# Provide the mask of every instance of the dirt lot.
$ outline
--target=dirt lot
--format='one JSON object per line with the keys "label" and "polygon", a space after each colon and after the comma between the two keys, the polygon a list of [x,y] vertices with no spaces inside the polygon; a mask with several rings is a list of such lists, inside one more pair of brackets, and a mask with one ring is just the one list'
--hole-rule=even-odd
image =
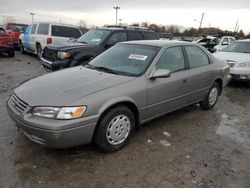
{"label": "dirt lot", "polygon": [[225,89],[216,106],[210,111],[203,111],[197,106],[191,106],[152,121],[142,126],[141,130],[136,133],[125,148],[115,153],[105,154],[98,151],[91,145],[63,150],[54,150],[45,148],[30,141],[20,132],[19,133],[8,116],[5,107],[5,102],[12,91],[18,84],[32,77],[45,73],[40,67],[37,59],[29,55],[21,55],[18,51],[15,58],[0,57],[0,174],[0,187],[159,187],[170,188],[175,187],[179,188],[200,187],[223,187],[227,188],[250,187],[250,85],[236,83],[229,86]]}

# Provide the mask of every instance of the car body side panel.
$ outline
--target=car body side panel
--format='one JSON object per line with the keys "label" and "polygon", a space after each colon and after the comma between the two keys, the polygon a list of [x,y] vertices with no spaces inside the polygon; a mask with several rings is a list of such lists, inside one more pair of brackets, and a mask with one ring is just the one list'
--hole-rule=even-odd
{"label": "car body side panel", "polygon": [[176,72],[171,74],[169,78],[160,78],[152,80],[148,80],[148,110],[149,118],[171,111],[179,107],[185,106],[186,102],[187,104],[185,93],[186,95],[186,84],[185,80],[188,76],[185,70],[183,71]]}
{"label": "car body side panel", "polygon": [[142,122],[142,120],[147,118],[147,113],[146,109],[147,103],[147,88],[144,76],[143,76],[136,78],[125,83],[117,85],[113,87],[102,90],[102,92],[97,92],[78,100],[73,102],[67,105],[69,106],[73,106],[81,104],[87,105],[87,109],[86,116],[91,116],[97,114],[95,113],[102,114],[109,108],[119,103],[123,103],[126,102],[134,104],[137,108],[140,114],[140,118]]}
{"label": "car body side panel", "polygon": [[187,99],[189,103],[193,101],[194,102],[200,101],[200,100],[204,99],[213,83],[214,79],[216,76],[215,66],[213,64],[209,64],[209,65],[202,66],[191,69],[190,69],[187,71],[189,76],[187,82]]}

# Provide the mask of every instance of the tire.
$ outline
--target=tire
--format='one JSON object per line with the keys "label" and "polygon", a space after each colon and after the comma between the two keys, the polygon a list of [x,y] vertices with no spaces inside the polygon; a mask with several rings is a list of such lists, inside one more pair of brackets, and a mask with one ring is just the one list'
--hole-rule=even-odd
{"label": "tire", "polygon": [[21,41],[19,41],[19,45],[21,53],[24,54],[25,54],[24,46],[23,45]]}
{"label": "tire", "polygon": [[42,55],[42,48],[40,44],[38,43],[36,46],[36,51],[38,59],[40,59]]}
{"label": "tire", "polygon": [[115,107],[106,113],[100,120],[97,126],[97,128],[94,135],[93,141],[96,147],[100,150],[104,152],[113,152],[120,149],[126,145],[134,130],[135,126],[135,119],[134,115],[130,109],[125,106],[117,106],[119,107]]}
{"label": "tire", "polygon": [[13,50],[14,51],[9,51],[8,54],[9,57],[14,57],[15,55],[15,51]]}
{"label": "tire", "polygon": [[220,90],[219,84],[216,82],[214,82],[207,95],[205,99],[205,100],[200,102],[200,105],[202,109],[208,110],[212,109],[215,105],[217,101],[219,96]]}

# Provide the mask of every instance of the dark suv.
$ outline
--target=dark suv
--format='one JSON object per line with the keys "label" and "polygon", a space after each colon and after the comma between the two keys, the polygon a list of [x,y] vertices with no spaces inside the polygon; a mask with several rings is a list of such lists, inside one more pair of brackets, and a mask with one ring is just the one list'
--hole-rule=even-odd
{"label": "dark suv", "polygon": [[86,63],[91,59],[101,53],[115,44],[119,42],[125,41],[142,40],[155,40],[159,39],[158,35],[153,31],[146,29],[139,28],[121,27],[108,27],[106,28],[94,29],[89,31],[83,35],[77,40],[73,41],[72,42],[61,46],[56,45],[50,45],[44,48],[42,56],[40,61],[42,65],[46,70],[50,71],[54,71],[56,70],[79,65]]}

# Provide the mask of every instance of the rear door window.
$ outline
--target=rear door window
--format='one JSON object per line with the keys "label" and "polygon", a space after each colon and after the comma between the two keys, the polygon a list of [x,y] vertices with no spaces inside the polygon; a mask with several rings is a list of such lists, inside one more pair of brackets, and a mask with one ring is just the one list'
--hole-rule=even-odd
{"label": "rear door window", "polygon": [[54,25],[52,26],[51,35],[54,36],[60,37],[73,38],[79,38],[81,35],[81,33],[78,28],[64,26],[60,26]]}
{"label": "rear door window", "polygon": [[37,28],[37,24],[33,24],[32,27],[31,34],[35,34],[36,28]]}
{"label": "rear door window", "polygon": [[37,34],[44,35],[48,35],[49,31],[49,24],[44,24],[42,23],[38,25],[38,27]]}
{"label": "rear door window", "polygon": [[112,43],[112,44],[120,42],[127,41],[127,34],[124,32],[117,32],[119,33],[114,33],[110,38],[108,42],[108,43]]}
{"label": "rear door window", "polygon": [[208,65],[210,63],[208,57],[199,47],[195,46],[185,46],[185,49],[187,54],[188,60],[190,67],[191,68],[199,67],[201,66]]}
{"label": "rear door window", "polygon": [[136,32],[128,31],[128,39],[129,41],[138,40],[143,40],[143,37],[141,33],[140,32]]}

